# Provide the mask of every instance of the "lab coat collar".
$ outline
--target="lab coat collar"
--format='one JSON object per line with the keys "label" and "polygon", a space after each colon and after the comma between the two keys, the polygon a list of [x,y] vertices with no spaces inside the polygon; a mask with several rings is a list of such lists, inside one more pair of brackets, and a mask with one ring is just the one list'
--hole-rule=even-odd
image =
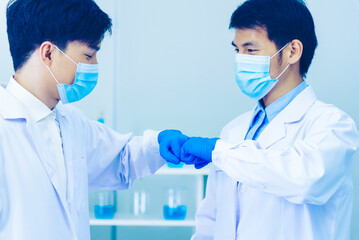
{"label": "lab coat collar", "polygon": [[282,139],[286,136],[286,130],[285,125],[288,124],[300,121],[305,114],[308,110],[315,102],[317,98],[311,86],[309,86],[304,90],[275,117],[267,126],[263,131],[257,140],[263,148],[267,148]]}
{"label": "lab coat collar", "polygon": [[[50,160],[51,156],[48,150],[48,147],[45,142],[41,133],[41,130],[36,126],[34,121],[31,120],[27,122],[27,128],[30,133],[31,137],[33,141],[41,162],[53,186],[59,197],[60,202],[61,202],[69,222],[73,232],[75,232],[68,204],[67,203],[67,199],[63,191],[59,190],[61,189],[59,177],[55,170],[56,168]],[[68,189],[72,190],[73,186],[73,176],[72,171],[66,171],[68,175],[68,182],[69,184]],[[67,162],[69,155],[67,152],[70,150],[63,150],[64,154],[65,162]],[[60,119],[60,130],[62,125],[61,120]],[[64,146],[67,146],[68,143],[64,143]],[[62,136],[65,133],[61,132]],[[71,172],[71,175],[68,174],[70,172]],[[67,138],[68,140],[68,135]],[[71,197],[72,199],[72,194]]]}
{"label": "lab coat collar", "polygon": [[4,119],[8,120],[15,119],[25,119],[29,118],[29,116],[25,108],[14,96],[7,92],[3,86],[0,86],[0,114]]}
{"label": "lab coat collar", "polygon": [[317,99],[317,98],[312,87],[310,85],[304,90],[285,108],[283,112],[284,118],[285,123],[291,123],[299,121],[304,115],[310,107],[314,104]]}
{"label": "lab coat collar", "polygon": [[12,77],[11,78],[5,90],[9,92],[18,99],[21,104],[24,105],[27,111],[32,118],[35,122],[38,122],[45,118],[53,112],[42,102],[23,87]]}
{"label": "lab coat collar", "polygon": [[293,99],[304,90],[308,87],[305,81],[301,83],[296,87],[281,97],[279,98],[264,109],[262,105],[261,101],[259,101],[259,106],[261,106],[262,110],[265,111],[268,122],[272,121],[284,108],[288,106]]}

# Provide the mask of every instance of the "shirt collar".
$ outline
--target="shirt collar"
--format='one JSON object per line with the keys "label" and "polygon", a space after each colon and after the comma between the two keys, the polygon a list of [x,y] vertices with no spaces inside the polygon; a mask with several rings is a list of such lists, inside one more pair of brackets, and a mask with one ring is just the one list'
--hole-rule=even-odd
{"label": "shirt collar", "polygon": [[6,88],[6,92],[7,91],[17,98],[18,100],[26,109],[31,118],[37,122],[43,119],[52,113],[54,113],[48,107],[28,91],[24,88],[12,77],[11,78]]}
{"label": "shirt collar", "polygon": [[268,120],[268,122],[272,121],[289,103],[307,87],[307,85],[304,80],[303,82],[293,89],[275,101],[265,108],[264,107],[261,102],[262,101],[258,101],[258,104],[255,109],[254,116],[254,117],[259,113],[265,113],[266,117]]}
{"label": "shirt collar", "polygon": [[307,85],[304,80],[302,83],[298,85],[298,86],[287,93],[283,96],[281,97],[265,108],[266,114],[269,122],[273,120],[292,100],[307,87]]}

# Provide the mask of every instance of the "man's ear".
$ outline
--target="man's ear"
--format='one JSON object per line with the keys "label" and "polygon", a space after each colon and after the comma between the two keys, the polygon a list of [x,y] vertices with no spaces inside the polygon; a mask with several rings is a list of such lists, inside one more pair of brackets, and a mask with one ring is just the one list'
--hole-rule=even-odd
{"label": "man's ear", "polygon": [[289,43],[287,48],[286,51],[289,56],[288,60],[288,64],[290,64],[292,65],[300,61],[301,57],[303,53],[303,46],[302,42],[296,39]]}
{"label": "man's ear", "polygon": [[55,47],[51,42],[45,41],[47,42],[42,43],[40,47],[39,48],[40,58],[42,63],[47,66],[51,66],[52,62],[52,58],[54,53]]}

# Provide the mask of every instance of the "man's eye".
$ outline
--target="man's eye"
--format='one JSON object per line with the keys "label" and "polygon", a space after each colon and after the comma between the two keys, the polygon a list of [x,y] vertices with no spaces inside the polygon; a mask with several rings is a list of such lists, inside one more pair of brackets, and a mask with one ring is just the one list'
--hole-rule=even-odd
{"label": "man's eye", "polygon": [[90,59],[93,57],[90,55],[85,54],[86,57]]}
{"label": "man's eye", "polygon": [[251,53],[255,52],[257,50],[253,49],[248,49],[248,52]]}
{"label": "man's eye", "polygon": [[237,49],[234,50],[236,51],[234,52],[239,53],[239,50]]}

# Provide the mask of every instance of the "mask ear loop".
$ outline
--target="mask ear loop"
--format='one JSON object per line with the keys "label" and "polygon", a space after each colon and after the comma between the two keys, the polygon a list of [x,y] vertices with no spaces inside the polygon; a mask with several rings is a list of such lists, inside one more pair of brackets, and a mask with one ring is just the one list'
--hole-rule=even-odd
{"label": "mask ear loop", "polygon": [[278,51],[277,50],[277,54],[276,52],[272,57],[269,58],[271,59],[280,53],[283,49],[289,45],[289,42]]}
{"label": "mask ear loop", "polygon": [[54,75],[49,67],[49,66],[46,65],[47,68],[52,76],[59,85],[60,83],[59,82]]}
{"label": "mask ear loop", "polygon": [[[271,57],[269,58],[271,59],[280,53],[283,49],[289,45],[289,42],[285,45]],[[288,64],[287,66],[277,78],[276,78],[277,80],[284,74],[291,64]]]}
{"label": "mask ear loop", "polygon": [[56,49],[62,53],[64,55],[76,65],[78,65],[78,63],[77,63],[71,58],[61,50],[55,45],[54,45]]}
{"label": "mask ear loop", "polygon": [[280,77],[284,74],[291,64],[288,64],[287,66],[282,72],[276,79],[279,80]]}

